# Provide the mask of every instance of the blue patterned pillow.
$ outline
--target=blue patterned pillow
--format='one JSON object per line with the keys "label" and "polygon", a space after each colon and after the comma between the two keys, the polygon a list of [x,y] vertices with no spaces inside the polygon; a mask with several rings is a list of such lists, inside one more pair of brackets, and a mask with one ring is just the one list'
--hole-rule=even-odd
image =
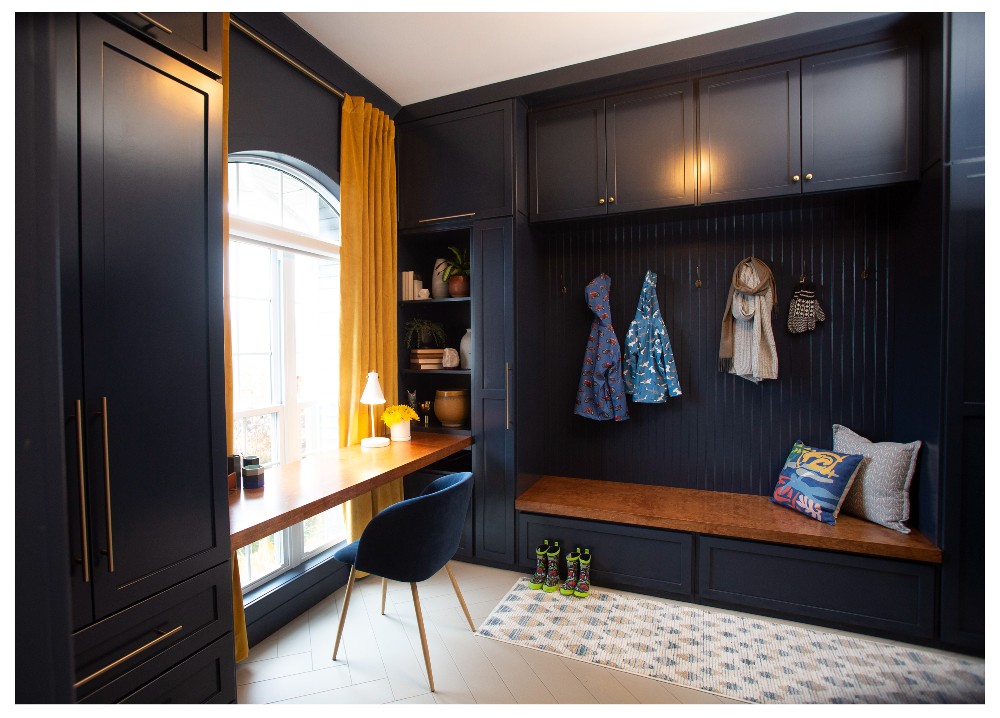
{"label": "blue patterned pillow", "polygon": [[864,456],[859,454],[845,454],[813,448],[796,441],[781,471],[771,499],[775,503],[788,507],[827,524],[834,524],[844,500],[857,474]]}

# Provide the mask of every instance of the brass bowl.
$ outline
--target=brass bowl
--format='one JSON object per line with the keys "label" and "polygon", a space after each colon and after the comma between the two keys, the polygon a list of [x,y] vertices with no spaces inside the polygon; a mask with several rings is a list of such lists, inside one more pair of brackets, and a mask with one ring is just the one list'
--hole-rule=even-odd
{"label": "brass bowl", "polygon": [[452,390],[437,390],[435,395],[434,406],[435,415],[444,427],[459,428],[463,426],[468,416],[469,410],[468,391],[453,388]]}

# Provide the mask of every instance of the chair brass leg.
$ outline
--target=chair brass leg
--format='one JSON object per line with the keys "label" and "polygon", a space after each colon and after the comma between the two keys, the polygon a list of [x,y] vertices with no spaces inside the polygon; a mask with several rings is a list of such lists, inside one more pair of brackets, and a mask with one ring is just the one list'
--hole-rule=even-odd
{"label": "chair brass leg", "polygon": [[459,587],[456,579],[450,567],[450,563],[446,563],[445,566],[454,589],[462,608],[471,630],[475,632],[476,628],[471,617],[469,610]]}
{"label": "chair brass leg", "polygon": [[385,615],[385,607],[387,588],[387,579],[383,577],[381,580],[381,587],[382,591],[381,596],[381,615]]}
{"label": "chair brass leg", "polygon": [[350,600],[356,577],[356,569],[352,564],[339,623],[333,652],[332,659],[336,660],[338,650],[341,639]]}
{"label": "chair brass leg", "polygon": [[416,583],[411,582],[410,584],[421,641],[427,672],[430,689],[431,693],[435,691],[433,677],[426,636]]}

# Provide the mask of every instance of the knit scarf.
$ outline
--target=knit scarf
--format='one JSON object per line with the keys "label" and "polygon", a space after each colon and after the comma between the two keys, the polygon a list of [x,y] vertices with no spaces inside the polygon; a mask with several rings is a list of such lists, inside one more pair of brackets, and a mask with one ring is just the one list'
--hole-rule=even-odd
{"label": "knit scarf", "polygon": [[775,288],[772,272],[765,263],[750,256],[738,264],[734,271],[731,286],[723,319],[719,356],[719,368],[756,383],[763,379],[777,379],[778,363],[770,316],[775,312],[774,300]]}

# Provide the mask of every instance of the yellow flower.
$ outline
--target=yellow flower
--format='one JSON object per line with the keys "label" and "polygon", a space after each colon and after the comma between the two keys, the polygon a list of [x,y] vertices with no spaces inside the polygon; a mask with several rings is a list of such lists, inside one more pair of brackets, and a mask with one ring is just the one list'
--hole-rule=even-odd
{"label": "yellow flower", "polygon": [[382,421],[389,427],[406,420],[410,420],[414,421],[419,419],[418,415],[410,406],[398,404],[389,406],[385,409],[382,415]]}

